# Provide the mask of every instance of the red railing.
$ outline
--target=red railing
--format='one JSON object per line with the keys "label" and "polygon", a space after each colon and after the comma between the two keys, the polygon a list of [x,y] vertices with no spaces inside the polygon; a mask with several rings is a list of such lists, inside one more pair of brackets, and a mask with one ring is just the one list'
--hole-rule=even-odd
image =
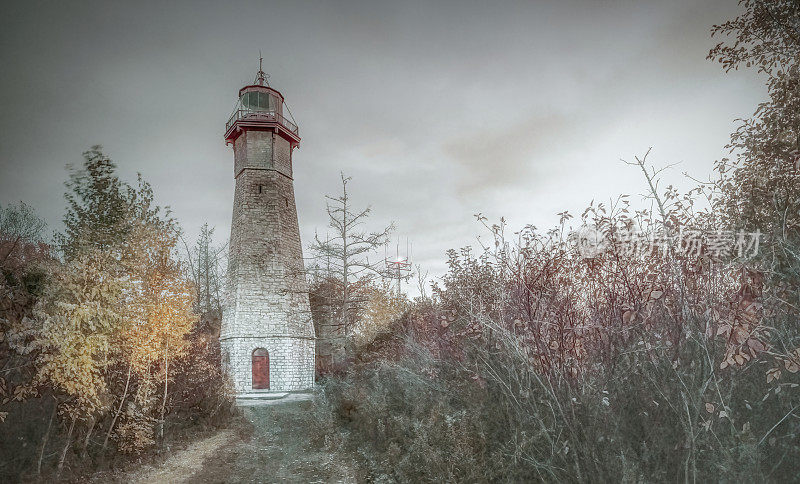
{"label": "red railing", "polygon": [[271,111],[264,111],[239,109],[234,111],[226,124],[226,133],[230,131],[235,122],[242,120],[251,121],[255,121],[274,122],[279,124],[299,137],[299,129],[297,125],[278,113]]}

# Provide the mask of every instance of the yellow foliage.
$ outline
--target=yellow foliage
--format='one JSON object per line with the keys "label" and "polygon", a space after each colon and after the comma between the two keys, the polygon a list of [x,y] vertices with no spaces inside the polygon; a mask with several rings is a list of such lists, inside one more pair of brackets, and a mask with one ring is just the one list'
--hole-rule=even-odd
{"label": "yellow foliage", "polygon": [[389,331],[393,322],[402,315],[406,308],[406,299],[398,296],[387,283],[383,282],[379,285],[370,285],[363,288],[362,292],[367,298],[361,317],[354,326],[353,332],[354,342],[358,347],[371,343],[379,334]]}
{"label": "yellow foliage", "polygon": [[62,409],[75,418],[84,418],[106,407],[108,399],[104,371],[109,362],[108,355],[112,335],[119,331],[126,323],[120,303],[126,285],[125,280],[107,269],[114,264],[110,257],[98,250],[85,253],[63,265],[53,265],[51,283],[48,287],[48,293],[37,306],[35,314],[41,323],[37,343],[41,350],[38,359],[38,369],[35,379],[36,384],[50,384],[57,390],[64,392],[68,397],[66,406]]}

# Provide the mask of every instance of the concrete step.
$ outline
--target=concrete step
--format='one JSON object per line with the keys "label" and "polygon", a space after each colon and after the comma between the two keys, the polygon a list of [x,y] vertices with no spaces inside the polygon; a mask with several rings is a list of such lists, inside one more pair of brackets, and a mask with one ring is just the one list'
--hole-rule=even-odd
{"label": "concrete step", "polygon": [[256,406],[278,404],[299,401],[309,400],[313,398],[313,392],[282,392],[271,391],[267,392],[250,392],[236,395],[236,406]]}
{"label": "concrete step", "polygon": [[266,400],[272,400],[284,398],[290,392],[284,392],[270,391],[268,392],[252,392],[237,394],[236,397],[238,401],[240,399],[245,400],[253,399]]}

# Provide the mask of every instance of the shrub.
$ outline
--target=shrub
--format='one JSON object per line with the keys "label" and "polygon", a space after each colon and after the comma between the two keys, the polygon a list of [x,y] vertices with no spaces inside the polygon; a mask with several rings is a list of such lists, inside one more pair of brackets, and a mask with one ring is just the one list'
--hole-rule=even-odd
{"label": "shrub", "polygon": [[[326,382],[323,400],[332,418],[346,429],[341,437],[377,475],[400,481],[536,481],[791,480],[798,474],[797,419],[791,416],[800,403],[795,376],[776,382],[776,360],[789,372],[797,371],[787,349],[796,348],[799,340],[788,310],[769,294],[756,263],[722,259],[706,253],[688,257],[680,246],[638,255],[625,254],[621,240],[631,221],[623,211],[595,207],[583,217],[604,232],[608,247],[589,260],[579,255],[567,240],[563,227],[542,236],[530,227],[509,243],[502,225],[490,227],[496,243],[475,258],[470,250],[450,253],[450,269],[436,293],[436,304],[413,309],[396,322],[393,335],[373,343],[346,376]],[[682,214],[672,198],[673,220],[688,230],[704,226],[703,219]],[[646,213],[634,221],[646,224]]]}

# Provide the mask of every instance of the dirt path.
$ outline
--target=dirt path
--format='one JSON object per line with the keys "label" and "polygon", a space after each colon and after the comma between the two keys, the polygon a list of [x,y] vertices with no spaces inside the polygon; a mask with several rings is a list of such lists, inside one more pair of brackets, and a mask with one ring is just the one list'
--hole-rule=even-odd
{"label": "dirt path", "polygon": [[315,430],[308,425],[309,419],[304,417],[311,407],[311,401],[278,400],[268,405],[241,408],[246,421],[234,429],[225,430],[193,444],[172,456],[155,469],[140,469],[133,483],[271,483],[275,482],[320,483],[356,482],[354,467],[324,449],[313,446],[312,436]]}
{"label": "dirt path", "polygon": [[156,468],[151,470],[142,469],[131,482],[138,484],[155,483],[169,483],[182,482],[186,477],[198,473],[203,467],[205,461],[214,456],[225,446],[232,445],[237,438],[236,433],[232,430],[224,430],[210,437],[194,443],[185,449],[172,456]]}

